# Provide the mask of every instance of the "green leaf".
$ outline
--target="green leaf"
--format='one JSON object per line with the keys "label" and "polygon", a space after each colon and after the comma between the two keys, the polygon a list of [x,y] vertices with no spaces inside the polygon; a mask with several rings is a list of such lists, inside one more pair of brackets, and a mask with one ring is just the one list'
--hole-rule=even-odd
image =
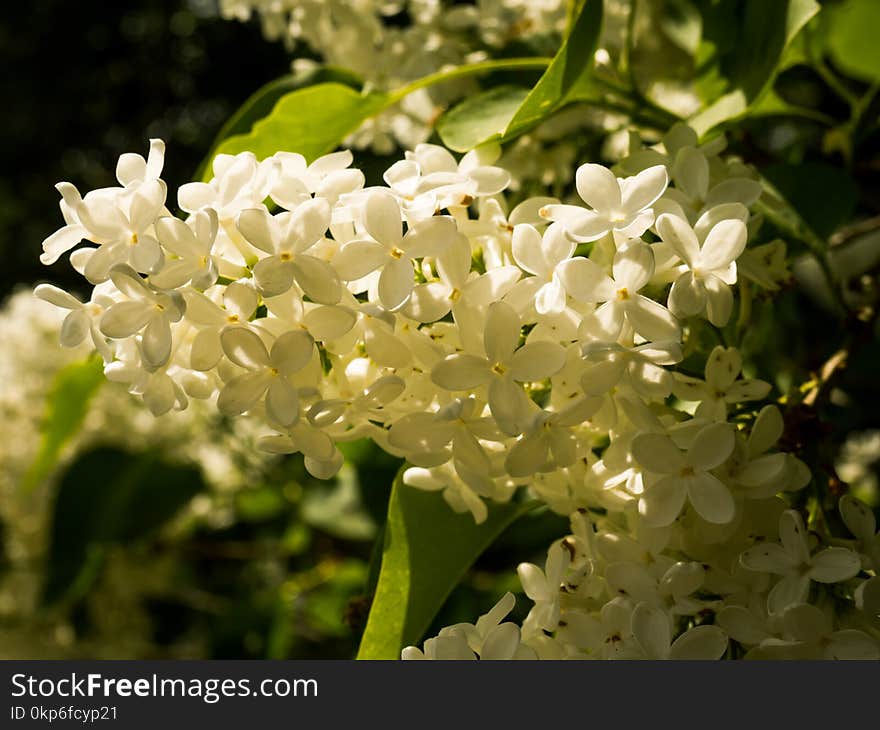
{"label": "green leaf", "polygon": [[46,401],[41,443],[38,453],[23,479],[22,489],[31,490],[45,480],[56,466],[63,448],[77,432],[87,413],[90,402],[104,380],[101,358],[94,357],[87,360],[70,364],[63,368],[57,373]]}
{"label": "green leaf", "polygon": [[[216,154],[235,154],[250,150],[261,160],[279,151],[294,151],[303,155],[310,161],[333,150],[366,119],[378,113],[390,103],[389,95],[377,92],[364,94],[338,83],[322,83],[288,93],[280,98],[268,116],[255,122],[250,132],[229,137],[217,147]],[[210,178],[210,170],[206,170],[205,176]]]}
{"label": "green leaf", "polygon": [[831,127],[835,122],[831,117],[816,109],[793,104],[784,99],[773,89],[769,89],[761,97],[749,110],[749,118],[752,119],[764,117],[785,116],[811,120]]}
{"label": "green leaf", "polygon": [[337,82],[356,89],[361,87],[363,81],[349,70],[332,67],[319,67],[305,74],[290,74],[269,82],[253,93],[225,123],[216,136],[211,146],[211,151],[203,160],[194,179],[204,179],[206,171],[210,180],[210,164],[223,141],[230,137],[249,133],[256,122],[268,116],[281,98],[291,92],[321,83]]}
{"label": "green leaf", "polygon": [[576,91],[578,98],[583,97],[589,85],[589,76],[593,63],[593,56],[601,29],[603,8],[601,0],[579,1],[578,13],[568,36],[532,91],[509,85],[488,90],[461,102],[443,115],[436,126],[444,144],[459,152],[464,152],[492,140],[507,141],[529,130],[572,100]]}
{"label": "green leaf", "polygon": [[402,469],[393,485],[384,535],[384,546],[376,591],[358,654],[358,659],[398,659],[403,648],[420,640],[431,621],[447,597],[479,555],[517,518],[531,509],[533,504],[490,505],[488,519],[477,526],[470,514],[455,514],[438,492],[426,492],[402,484]]}
{"label": "green leaf", "polygon": [[528,90],[516,86],[504,85],[470,97],[452,108],[442,116],[437,125],[437,130],[445,146],[460,152],[465,152],[483,143],[501,138],[514,115],[529,94]]}
{"label": "green leaf", "polygon": [[[850,219],[858,199],[858,189],[854,181],[844,170],[825,163],[804,162],[796,164],[776,164],[763,169],[762,173],[797,211],[806,224],[822,238],[827,238]],[[829,195],[829,191],[834,191],[834,195]]]}
{"label": "green leaf", "polygon": [[816,0],[729,0],[722,3],[704,3],[704,46],[701,55],[714,55],[716,62],[708,65],[701,83],[704,89],[710,88],[722,94],[707,107],[692,118],[689,123],[701,136],[720,124],[743,116],[772,85],[784,57],[785,50],[804,26],[820,9]]}
{"label": "green leaf", "polygon": [[877,36],[880,25],[880,4],[875,0],[847,0],[829,8],[830,18],[827,41],[828,51],[835,64],[846,73],[869,82],[880,82],[880,47]]}
{"label": "green leaf", "polygon": [[177,513],[204,485],[198,468],[165,464],[153,453],[134,455],[113,448],[100,448],[83,455],[64,473],[53,507],[49,541],[47,569],[43,595],[44,603],[52,603],[64,598],[75,598],[86,592],[99,573],[103,554],[107,546],[114,543],[125,543],[151,534]]}
{"label": "green leaf", "polygon": [[603,3],[599,0],[586,0],[572,26],[571,31],[550,65],[515,114],[505,129],[504,139],[510,139],[521,134],[545,119],[565,103],[569,94],[577,85],[582,87],[593,66],[593,57],[601,30],[603,15]]}

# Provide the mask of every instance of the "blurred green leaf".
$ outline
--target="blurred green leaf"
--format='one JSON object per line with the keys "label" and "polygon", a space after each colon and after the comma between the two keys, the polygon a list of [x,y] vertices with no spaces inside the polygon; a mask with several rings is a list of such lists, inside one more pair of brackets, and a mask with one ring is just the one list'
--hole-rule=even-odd
{"label": "blurred green leaf", "polygon": [[262,522],[275,518],[286,508],[288,504],[284,497],[278,489],[266,486],[244,489],[236,494],[236,507],[238,513],[245,522]]}
{"label": "blurred green leaf", "polygon": [[350,464],[344,464],[334,483],[316,485],[307,492],[302,504],[301,515],[304,522],[331,535],[350,540],[370,540],[376,535],[376,525],[364,509],[361,503],[357,472]]}
{"label": "blurred green leaf", "polygon": [[500,139],[517,110],[529,94],[529,90],[514,86],[506,85],[494,88],[466,99],[443,115],[437,125],[437,130],[445,146],[460,152],[465,152],[483,143],[496,139]]}
{"label": "blurred green leaf", "polygon": [[834,124],[834,120],[829,116],[816,109],[790,103],[784,99],[773,89],[769,89],[766,93],[762,94],[759,100],[754,103],[749,110],[749,118],[755,118],[781,116],[794,117],[806,119],[830,126]]}
{"label": "blurred green leaf", "polygon": [[90,402],[104,380],[102,361],[96,356],[87,360],[70,364],[63,368],[57,373],[46,401],[40,448],[34,461],[23,478],[22,488],[29,491],[42,482],[56,466],[63,448],[77,432],[87,413]]}
{"label": "blurred green leaf", "polygon": [[703,1],[705,47],[702,52],[715,62],[706,64],[705,77],[712,79],[711,83],[701,82],[704,89],[723,94],[688,122],[702,136],[719,124],[745,115],[750,108],[772,84],[784,57],[785,50],[808,21],[819,11],[820,7],[815,0],[729,0],[720,3]]}
{"label": "blurred green leaf", "polygon": [[[250,150],[261,160],[279,151],[294,151],[303,155],[310,161],[333,150],[366,119],[381,111],[389,102],[389,95],[377,92],[363,94],[343,84],[333,82],[319,84],[287,93],[279,99],[269,115],[255,122],[250,132],[228,137],[217,147],[214,154],[235,154]],[[210,177],[210,165],[203,175]]]}
{"label": "blurred green leaf", "polygon": [[490,140],[509,140],[527,131],[548,117],[571,100],[571,95],[577,90],[579,98],[584,96],[589,85],[589,75],[593,65],[593,57],[602,24],[603,6],[601,0],[589,0],[577,3],[580,7],[569,34],[547,69],[531,91],[515,86],[506,85],[485,91],[458,104],[441,117],[437,127],[444,144],[459,152],[467,151]]}
{"label": "blurred green leaf", "polygon": [[852,216],[858,197],[858,188],[850,176],[843,169],[824,163],[805,162],[797,164],[775,164],[762,169],[762,173],[797,211],[802,219],[822,238],[827,238]]}
{"label": "blurred green leaf", "polygon": [[49,539],[48,560],[43,597],[44,603],[52,603],[66,597],[76,597],[86,592],[99,571],[100,557],[107,545],[135,540],[153,533],[171,518],[204,487],[200,471],[194,467],[171,465],[161,461],[155,453],[136,455],[112,448],[99,448],[84,455],[72,464],[61,480],[53,509]]}
{"label": "blurred green leaf", "polygon": [[841,69],[851,75],[869,82],[880,82],[880,44],[878,44],[878,31],[880,31],[880,3],[875,0],[847,0],[829,8],[830,17],[828,26],[827,47],[833,61]]}
{"label": "blurred green leaf", "polygon": [[570,33],[550,65],[514,115],[504,132],[504,139],[510,139],[530,129],[565,104],[566,99],[576,86],[582,87],[593,66],[593,57],[601,30],[603,17],[603,3],[599,0],[586,0],[572,26]]}
{"label": "blurred green leaf", "polygon": [[695,55],[698,49],[702,32],[702,18],[696,6],[689,0],[668,0],[663,6],[663,11],[660,17],[660,29],[673,44],[691,56]]}
{"label": "blurred green leaf", "polygon": [[477,526],[470,514],[456,514],[438,493],[422,491],[402,484],[402,469],[394,483],[385,527],[383,555],[376,591],[358,654],[358,659],[398,659],[403,648],[420,640],[432,619],[452,590],[475,560],[512,522],[532,508],[534,504],[490,504],[488,520]]}
{"label": "blurred green leaf", "polygon": [[210,164],[223,141],[233,136],[249,134],[256,122],[268,116],[281,98],[293,91],[322,83],[335,82],[357,89],[362,86],[362,80],[350,71],[339,68],[322,66],[304,74],[289,74],[269,82],[253,93],[225,123],[217,134],[211,146],[211,150],[201,163],[194,179],[209,179],[212,175]]}

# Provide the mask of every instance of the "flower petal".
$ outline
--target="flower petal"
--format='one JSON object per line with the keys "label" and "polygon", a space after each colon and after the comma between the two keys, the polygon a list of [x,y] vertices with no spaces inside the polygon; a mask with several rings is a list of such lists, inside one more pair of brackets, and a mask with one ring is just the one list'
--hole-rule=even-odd
{"label": "flower petal", "polygon": [[690,501],[697,513],[706,521],[715,524],[728,524],[733,520],[735,513],[735,504],[729,489],[714,475],[707,473],[701,473],[687,479],[687,488]]}
{"label": "flower petal", "polygon": [[436,364],[431,371],[431,380],[440,387],[450,391],[469,390],[484,384],[488,382],[492,376],[486,359],[463,353],[455,353]]}
{"label": "flower petal", "polygon": [[691,466],[698,472],[711,470],[725,462],[732,452],[735,445],[735,439],[732,427],[725,423],[712,423],[699,431],[688,451],[687,459]]}
{"label": "flower petal", "polygon": [[835,583],[847,580],[858,574],[861,568],[861,559],[857,553],[841,547],[829,547],[815,554],[810,560],[810,568],[808,574],[812,580],[822,583]]}
{"label": "flower petal", "polygon": [[632,629],[633,635],[649,659],[665,659],[669,656],[671,639],[671,629],[668,616],[664,612],[645,603],[639,603],[634,610],[632,616]]}
{"label": "flower petal", "polygon": [[591,303],[609,301],[616,296],[615,282],[592,260],[580,256],[561,263],[557,269],[560,280],[568,294],[579,301]]}
{"label": "flower petal", "polygon": [[525,271],[530,274],[543,275],[549,274],[548,267],[542,249],[542,236],[533,226],[526,224],[521,224],[514,227],[511,242],[512,255],[516,263]]}
{"label": "flower petal", "polygon": [[706,289],[702,281],[696,278],[693,273],[688,271],[677,278],[673,283],[668,296],[668,306],[671,312],[678,317],[687,317],[696,315],[701,313],[706,305],[707,296]]}
{"label": "flower petal", "polygon": [[264,209],[255,209],[242,210],[236,220],[236,226],[244,238],[255,247],[269,254],[276,254],[281,238],[281,232],[277,220]]}
{"label": "flower petal", "polygon": [[726,268],[729,264],[737,259],[745,247],[748,235],[745,223],[737,219],[728,219],[720,222],[713,227],[707,236],[700,252],[699,261],[700,268],[709,271]]}
{"label": "flower petal", "polygon": [[510,360],[519,341],[521,324],[519,316],[511,306],[504,302],[495,302],[489,306],[486,317],[483,341],[487,357],[491,364],[506,363]]}
{"label": "flower petal", "polygon": [[310,334],[302,330],[293,330],[284,333],[278,337],[272,346],[269,358],[273,366],[283,375],[290,375],[304,368],[310,361],[314,353],[314,341]]}
{"label": "flower petal", "polygon": [[670,659],[677,660],[718,660],[723,656],[728,646],[728,638],[724,631],[717,626],[711,625],[700,625],[690,629],[677,638],[670,648]]}
{"label": "flower petal", "polygon": [[688,222],[679,216],[667,213],[659,216],[656,222],[656,228],[662,240],[670,246],[673,250],[689,267],[693,267],[700,254],[700,247],[697,238]]}
{"label": "flower petal", "polygon": [[622,202],[620,186],[616,177],[610,170],[602,165],[589,163],[580,166],[576,172],[576,186],[578,193],[582,200],[595,210],[607,213],[618,210],[622,207]]}
{"label": "flower petal", "polygon": [[553,375],[561,370],[565,363],[566,356],[565,349],[556,343],[548,341],[528,342],[514,353],[510,360],[510,374],[513,379],[522,382],[533,382]]}
{"label": "flower petal", "polygon": [[342,287],[336,271],[330,264],[323,260],[307,254],[298,254],[292,262],[293,271],[297,282],[305,293],[312,301],[322,304],[331,305],[336,303],[340,300],[342,293]]}
{"label": "flower petal", "polygon": [[219,394],[217,402],[218,410],[223,414],[229,416],[236,416],[249,410],[255,405],[265,392],[269,385],[271,376],[264,372],[248,372],[233,378],[224,385]]}
{"label": "flower petal", "polygon": [[687,490],[683,481],[677,476],[667,476],[645,489],[641,496],[638,507],[646,525],[654,527],[664,527],[673,523],[682,511],[687,495]]}
{"label": "flower petal", "polygon": [[631,449],[634,458],[646,469],[657,474],[677,474],[685,466],[686,462],[684,454],[666,434],[646,433],[636,436],[633,440]]}
{"label": "flower petal", "polygon": [[389,192],[371,192],[364,203],[363,223],[366,230],[375,240],[388,248],[399,247],[403,239],[401,214],[400,207],[395,197]]}
{"label": "flower petal", "polygon": [[268,367],[270,363],[269,353],[260,337],[252,331],[244,327],[228,327],[223,330],[220,336],[221,344],[226,355],[232,362],[240,366],[251,370]]}
{"label": "flower petal", "polygon": [[668,184],[668,174],[665,165],[656,165],[643,170],[636,175],[625,179],[620,185],[622,196],[622,208],[631,214],[651,206],[664,192]]}
{"label": "flower petal", "polygon": [[299,418],[299,401],[296,389],[283,378],[275,377],[270,382],[266,395],[266,413],[270,420],[284,426],[291,426]]}

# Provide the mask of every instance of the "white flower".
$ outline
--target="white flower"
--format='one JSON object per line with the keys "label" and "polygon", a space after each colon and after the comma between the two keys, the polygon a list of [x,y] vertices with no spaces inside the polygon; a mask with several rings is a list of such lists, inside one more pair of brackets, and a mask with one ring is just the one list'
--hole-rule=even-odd
{"label": "white flower", "polygon": [[[484,403],[472,397],[458,398],[435,413],[409,413],[394,422],[389,431],[389,441],[392,445],[405,451],[409,461],[420,466],[433,466],[446,462],[452,455],[458,463],[477,473],[488,474],[491,468],[490,461],[478,439],[501,441],[505,437],[499,431],[493,419],[483,415]],[[447,448],[451,441],[451,453]]]}
{"label": "white flower", "polygon": [[656,660],[713,660],[720,659],[727,649],[728,641],[726,634],[718,627],[713,625],[705,625],[697,626],[686,631],[673,641],[669,617],[666,613],[645,603],[639,603],[632,613],[632,634],[639,652],[634,656],[626,658],[638,658]]}
{"label": "white flower", "polygon": [[786,487],[789,455],[784,453],[765,453],[776,443],[783,433],[784,423],[778,408],[769,404],[759,412],[747,440],[743,440],[741,435],[737,433],[737,445],[731,458],[726,466],[727,484],[734,484],[741,488],[739,492],[744,496],[755,498],[766,498]]}
{"label": "white flower", "polygon": [[706,571],[700,563],[680,561],[675,563],[656,579],[645,566],[630,562],[613,562],[605,568],[605,578],[612,593],[668,611],[674,615],[695,615],[712,604],[699,600],[691,596],[703,585]]}
{"label": "white flower", "polygon": [[515,604],[515,597],[508,591],[489,612],[478,619],[475,625],[464,623],[444,628],[437,637],[426,641],[422,652],[415,647],[406,647],[402,653],[402,659],[473,659],[475,654],[482,660],[536,659],[535,651],[521,643],[520,627],[511,622],[503,622],[503,618],[511,611]]}
{"label": "white flower", "polygon": [[787,609],[784,618],[785,627],[795,640],[802,643],[804,648],[811,658],[838,660],[880,660],[880,642],[862,631],[855,629],[841,629],[835,630],[828,615],[815,606],[801,605]]}
{"label": "white flower", "polygon": [[[205,294],[191,290],[185,292],[184,297],[187,304],[186,319],[200,328],[191,342],[190,367],[198,371],[209,371],[215,367],[223,355],[220,333],[225,326],[245,325],[254,314],[258,306],[258,296],[252,284],[248,281],[229,282],[222,290],[222,304],[218,304]],[[212,293],[216,298],[220,291],[215,289]]]}
{"label": "white flower", "polygon": [[706,222],[713,213],[709,210],[692,229],[688,222],[677,215],[663,214],[657,219],[657,231],[664,242],[670,246],[684,263],[687,268],[674,282],[669,294],[669,309],[678,316],[693,316],[705,312],[710,322],[717,326],[725,326],[731,314],[733,299],[729,286],[736,283],[736,260],[744,250],[748,236],[746,226],[742,220],[733,218],[722,219],[710,227]]}
{"label": "white flower", "polygon": [[551,224],[542,235],[532,225],[520,224],[514,227],[512,237],[512,255],[517,265],[532,276],[523,280],[511,293],[509,299],[524,298],[534,303],[534,307],[539,315],[556,314],[560,313],[566,308],[566,290],[559,276],[560,267],[570,258],[575,249],[575,244],[566,236],[561,224]]}
{"label": "white flower", "polygon": [[416,285],[407,304],[402,311],[406,316],[419,322],[432,322],[442,319],[451,311],[462,308],[481,310],[508,293],[522,275],[519,269],[511,265],[492,269],[481,275],[471,272],[471,244],[463,235],[452,236],[447,248],[434,258],[439,280]]}
{"label": "white flower", "polygon": [[521,563],[516,569],[526,595],[535,602],[525,623],[541,629],[552,631],[556,629],[560,616],[560,590],[571,560],[571,554],[561,541],[557,541],[549,549],[544,571],[532,563]]}
{"label": "white flower", "polygon": [[510,448],[505,461],[505,469],[512,477],[524,477],[540,472],[550,472],[571,465],[579,455],[579,440],[574,428],[584,423],[601,406],[601,399],[584,397],[572,402],[565,410],[558,412],[539,411],[533,416],[533,420],[525,429],[523,434]]}
{"label": "white flower", "polygon": [[822,583],[836,583],[854,577],[862,567],[858,554],[844,548],[830,547],[811,555],[805,526],[799,513],[793,510],[786,510],[779,519],[779,534],[781,543],[763,543],[748,549],[739,557],[743,566],[751,570],[772,573],[781,576],[767,597],[768,612],[772,614],[781,613],[790,607],[807,601],[811,581]]}
{"label": "white flower", "polygon": [[152,290],[132,268],[121,264],[109,272],[112,282],[127,299],[110,305],[101,317],[99,327],[103,334],[114,339],[128,338],[141,331],[141,352],[145,366],[150,369],[156,369],[165,364],[171,355],[172,345],[171,324],[180,320],[186,309],[183,297],[177,292],[163,293]]}
{"label": "white flower", "polygon": [[238,415],[253,408],[264,395],[267,415],[274,422],[284,426],[293,425],[299,417],[299,399],[296,389],[288,378],[305,367],[311,360],[314,354],[314,342],[309,334],[301,330],[293,330],[279,336],[268,351],[259,336],[250,330],[242,327],[228,327],[221,334],[221,341],[224,353],[234,363],[248,371],[234,377],[225,384],[219,394],[218,409],[226,415]]}
{"label": "white flower", "polygon": [[116,168],[116,177],[120,184],[126,187],[136,186],[143,182],[159,180],[164,165],[165,145],[163,140],[154,138],[149,140],[150,146],[147,159],[136,153],[124,153],[119,157]]}
{"label": "white flower", "polygon": [[378,295],[383,306],[392,312],[406,303],[414,288],[413,260],[428,255],[438,255],[456,239],[456,229],[452,219],[444,217],[432,217],[414,225],[404,234],[402,228],[402,214],[398,203],[394,197],[386,192],[371,192],[364,203],[363,224],[370,238],[358,239],[346,243],[333,259],[333,265],[343,280],[352,281],[359,279],[376,270],[381,269],[378,285]]}
{"label": "white flower", "polygon": [[93,283],[105,282],[114,265],[129,264],[138,272],[148,274],[158,270],[163,260],[163,252],[154,234],[154,223],[164,210],[166,187],[162,180],[147,180],[124,190],[110,189],[95,191],[81,198],[75,188],[67,182],[59,184],[70,219],[69,225],[44,241],[44,263],[49,263],[78,243],[77,236],[100,245],[95,249],[84,249],[87,255],[83,271],[86,278]]}
{"label": "white flower", "polygon": [[448,391],[463,391],[489,384],[489,405],[493,416],[501,429],[512,436],[521,433],[530,409],[525,396],[517,382],[537,381],[550,376],[561,369],[565,361],[565,351],[560,345],[545,341],[526,344],[518,348],[521,325],[520,318],[510,306],[503,302],[496,302],[488,308],[484,326],[483,344],[485,355],[458,353],[450,355],[434,366],[431,372],[432,381]]}
{"label": "white flower", "polygon": [[764,659],[774,659],[876,660],[880,659],[880,643],[864,632],[856,629],[834,630],[830,616],[815,606],[803,604],[787,608],[781,618],[780,639],[770,638],[764,639],[759,646],[748,653],[747,658]]}
{"label": "white flower", "polygon": [[155,221],[157,236],[161,244],[172,256],[166,256],[165,264],[160,271],[150,277],[150,281],[154,286],[164,289],[174,289],[191,282],[195,288],[204,290],[216,281],[218,274],[217,263],[211,254],[218,230],[218,221],[216,212],[211,209],[204,209],[193,215],[188,224],[174,217],[164,216]]}
{"label": "white flower", "polygon": [[654,258],[651,248],[640,241],[634,240],[620,247],[615,254],[612,268],[613,278],[606,275],[594,261],[579,257],[563,262],[559,268],[559,277],[565,290],[574,298],[583,302],[604,302],[597,310],[584,318],[580,328],[581,338],[613,342],[620,337],[625,323],[646,340],[679,340],[681,331],[675,319],[666,308],[653,300],[638,293],[651,279],[654,269]]}
{"label": "white flower", "polygon": [[194,213],[201,209],[210,207],[215,210],[222,225],[233,220],[238,213],[246,209],[259,207],[267,197],[279,173],[279,163],[272,158],[259,162],[252,152],[243,152],[237,155],[220,154],[215,157],[212,163],[214,176],[209,183],[193,182],[180,186],[178,193],[178,201],[181,209],[189,213]]}
{"label": "white flower", "polygon": [[639,504],[639,511],[650,525],[667,526],[679,516],[687,498],[701,517],[711,523],[722,524],[730,522],[734,517],[735,505],[729,490],[711,471],[725,462],[735,447],[733,429],[727,424],[713,423],[700,430],[690,447],[683,452],[668,435],[657,433],[640,434],[633,440],[632,451],[635,458],[646,470],[660,476],[659,480],[647,483]]}
{"label": "white flower", "polygon": [[700,380],[677,372],[673,388],[676,396],[685,401],[700,401],[695,417],[709,418],[714,420],[725,421],[727,416],[727,405],[762,399],[770,392],[771,384],[755,379],[738,379],[742,369],[742,358],[736,349],[716,346],[710,354],[705,367],[705,380]]}
{"label": "white flower", "polygon": [[694,146],[686,145],[676,151],[671,169],[671,176],[675,186],[666,191],[665,197],[678,203],[694,217],[718,205],[738,204],[747,208],[752,206],[760,197],[762,190],[760,183],[743,175],[739,175],[725,169],[713,185],[710,161],[705,151]]}
{"label": "white flower", "polygon": [[109,362],[113,356],[105,338],[99,331],[97,323],[107,307],[115,301],[103,293],[103,289],[96,287],[89,303],[84,303],[68,293],[50,284],[41,284],[34,288],[35,296],[69,312],[61,323],[60,342],[65,347],[75,347],[81,344],[89,334],[94,347],[101,355],[105,362]]}
{"label": "white flower", "polygon": [[541,210],[542,217],[555,221],[561,221],[568,235],[576,241],[589,242],[601,238],[611,231],[622,240],[639,237],[654,223],[654,215],[650,207],[663,193],[668,183],[668,177],[665,167],[657,166],[646,169],[632,177],[618,180],[609,169],[597,164],[586,164],[579,167],[576,174],[577,193],[590,209],[572,205],[549,205]]}
{"label": "white flower", "polygon": [[406,485],[427,491],[441,491],[444,500],[458,513],[470,512],[478,525],[488,518],[488,509],[480,494],[490,496],[495,492],[495,488],[489,476],[468,470],[464,465],[448,462],[439,466],[430,468],[410,467],[404,471],[403,481]]}
{"label": "white flower", "polygon": [[342,195],[351,193],[363,187],[364,183],[364,174],[359,170],[349,168],[353,160],[352,152],[343,150],[319,157],[309,165],[301,154],[290,152],[277,152],[272,158],[278,165],[278,173],[269,194],[273,201],[288,210],[292,210],[312,198],[312,193],[332,204]]}
{"label": "white flower", "polygon": [[341,284],[336,271],[325,261],[307,253],[323,236],[330,223],[330,207],[325,199],[315,198],[302,203],[291,213],[281,213],[274,217],[263,209],[256,208],[243,210],[236,219],[236,226],[246,240],[270,256],[259,260],[253,268],[254,280],[264,296],[271,297],[286,293],[296,280],[303,292],[316,302],[333,305],[341,298]]}
{"label": "white flower", "polygon": [[672,373],[664,367],[679,362],[682,358],[681,345],[674,341],[647,343],[633,347],[625,347],[615,343],[589,342],[581,349],[588,363],[584,368],[579,382],[585,394],[595,396],[605,396],[615,415],[607,425],[611,428],[616,422],[616,412],[620,391],[633,391],[646,400],[662,400],[670,394],[673,381]]}
{"label": "white flower", "polygon": [[848,529],[857,540],[856,549],[865,556],[866,567],[870,569],[873,565],[874,571],[880,571],[880,535],[877,531],[876,519],[871,509],[862,502],[851,495],[847,494],[841,497],[839,504],[840,513]]}
{"label": "white flower", "polygon": [[[338,472],[343,463],[343,456],[330,436],[320,429],[313,426],[306,420],[300,420],[285,428],[284,433],[261,437],[258,443],[259,448],[270,453],[281,454],[302,453],[304,457],[304,464],[308,472],[319,479],[330,479]],[[267,397],[267,410],[269,406]]]}

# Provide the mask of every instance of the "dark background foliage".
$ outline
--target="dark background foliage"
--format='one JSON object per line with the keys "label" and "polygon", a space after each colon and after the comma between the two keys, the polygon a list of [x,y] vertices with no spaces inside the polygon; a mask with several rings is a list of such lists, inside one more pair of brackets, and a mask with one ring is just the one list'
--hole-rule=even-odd
{"label": "dark background foliage", "polygon": [[163,137],[168,147],[164,177],[172,190],[190,179],[221,125],[257,87],[285,72],[290,60],[282,45],[264,42],[258,23],[243,24],[220,19],[213,0],[141,0],[130,2],[45,0],[18,4],[0,20],[0,94],[5,101],[1,124],[3,142],[0,146],[0,299],[17,283],[45,279],[79,285],[65,257],[49,271],[38,262],[41,241],[62,223],[53,182],[65,180],[74,183],[82,192],[113,184],[116,160],[123,151],[147,152],[149,137]]}

